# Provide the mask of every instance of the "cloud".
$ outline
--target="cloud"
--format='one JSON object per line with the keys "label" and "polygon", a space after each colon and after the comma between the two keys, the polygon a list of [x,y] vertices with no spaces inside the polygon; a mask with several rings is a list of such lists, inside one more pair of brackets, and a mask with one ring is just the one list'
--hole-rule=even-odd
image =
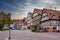
{"label": "cloud", "polygon": [[46,5],[45,7],[54,9],[56,6],[56,9],[60,10],[60,0],[47,0],[45,1]]}
{"label": "cloud", "polygon": [[11,4],[6,2],[2,2],[2,4],[10,8],[15,9],[19,9],[17,7]]}
{"label": "cloud", "polygon": [[24,0],[29,3],[33,0]]}
{"label": "cloud", "polygon": [[[16,17],[17,18],[22,18],[28,15],[26,14],[29,12],[33,12],[34,8],[43,8],[43,6],[37,6],[32,4],[31,1],[33,0],[27,0],[23,3],[25,4],[22,6],[20,4],[16,3],[19,7],[24,7],[21,9],[20,10],[24,10],[22,12],[18,10],[20,9],[18,9],[15,13],[14,11],[15,15],[14,13],[12,19]],[[39,1],[37,1],[37,4],[39,4]],[[37,0],[35,0],[35,1],[36,1]],[[17,15],[18,15],[18,16],[17,17]]]}
{"label": "cloud", "polygon": [[12,12],[15,14],[12,15],[12,19],[17,18],[22,18],[26,16],[28,12],[33,12],[34,8],[40,8],[38,9],[46,8],[50,8],[51,7],[52,8],[57,7],[57,9],[60,9],[60,0],[27,0],[23,1],[22,0],[23,4],[19,1],[21,0],[12,0],[15,5],[14,5],[10,3],[3,2],[3,4],[7,6],[13,10],[14,9],[16,11]]}
{"label": "cloud", "polygon": [[55,4],[56,3],[55,0],[45,0],[45,3],[51,4]]}
{"label": "cloud", "polygon": [[16,2],[16,4],[20,7],[24,7],[21,9],[20,10],[24,10],[22,12],[20,11],[19,10],[18,8],[18,11],[14,12],[15,14],[12,15],[12,19],[13,19],[17,18],[18,20],[18,18],[21,19],[27,16],[27,13],[30,11],[34,11],[32,10],[34,7],[33,8],[31,2],[30,4],[31,0],[27,0],[23,3],[25,4],[21,4],[24,6],[22,6]]}
{"label": "cloud", "polygon": [[31,5],[30,3],[24,3],[26,6]]}
{"label": "cloud", "polygon": [[13,4],[5,2],[2,2],[2,4],[13,10],[20,11],[25,11],[21,9],[24,9],[24,5],[20,4],[17,3],[17,6]]}
{"label": "cloud", "polygon": [[22,19],[28,15],[26,14],[21,14],[23,13],[20,14],[16,13],[12,15],[11,18],[12,19]]}

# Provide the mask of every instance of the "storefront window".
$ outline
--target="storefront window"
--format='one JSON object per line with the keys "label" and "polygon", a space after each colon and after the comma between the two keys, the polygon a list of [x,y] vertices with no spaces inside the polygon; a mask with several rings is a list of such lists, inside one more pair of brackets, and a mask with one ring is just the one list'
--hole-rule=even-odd
{"label": "storefront window", "polygon": [[60,21],[58,21],[58,25],[60,26]]}
{"label": "storefront window", "polygon": [[50,22],[48,20],[47,22],[43,22],[42,25],[45,26],[45,27],[50,26]]}
{"label": "storefront window", "polygon": [[57,25],[57,21],[52,20],[51,23],[53,25]]}

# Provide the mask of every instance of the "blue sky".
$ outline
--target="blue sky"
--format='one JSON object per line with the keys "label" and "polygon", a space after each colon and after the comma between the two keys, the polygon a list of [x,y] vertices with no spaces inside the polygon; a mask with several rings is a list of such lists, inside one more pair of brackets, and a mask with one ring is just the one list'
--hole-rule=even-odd
{"label": "blue sky", "polygon": [[0,11],[10,12],[12,14],[11,18],[14,19],[23,19],[21,18],[26,17],[28,12],[33,12],[34,8],[42,9],[43,8],[50,8],[50,6],[53,10],[55,6],[56,7],[57,7],[58,10],[60,10],[60,0],[0,0]]}

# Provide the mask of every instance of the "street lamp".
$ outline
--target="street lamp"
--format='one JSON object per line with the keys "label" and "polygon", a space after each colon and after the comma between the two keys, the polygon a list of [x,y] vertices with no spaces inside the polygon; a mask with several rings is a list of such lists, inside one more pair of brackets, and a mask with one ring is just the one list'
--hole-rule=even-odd
{"label": "street lamp", "polygon": [[11,14],[9,13],[8,15],[9,19],[8,17],[9,21],[9,40],[11,39],[11,35],[10,28],[10,22]]}

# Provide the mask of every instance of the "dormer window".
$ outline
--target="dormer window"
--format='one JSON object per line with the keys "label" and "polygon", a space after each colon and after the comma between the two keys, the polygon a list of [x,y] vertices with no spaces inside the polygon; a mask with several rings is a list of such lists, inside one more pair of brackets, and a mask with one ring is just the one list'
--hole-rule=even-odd
{"label": "dormer window", "polygon": [[48,15],[45,13],[43,13],[42,17],[46,17]]}

